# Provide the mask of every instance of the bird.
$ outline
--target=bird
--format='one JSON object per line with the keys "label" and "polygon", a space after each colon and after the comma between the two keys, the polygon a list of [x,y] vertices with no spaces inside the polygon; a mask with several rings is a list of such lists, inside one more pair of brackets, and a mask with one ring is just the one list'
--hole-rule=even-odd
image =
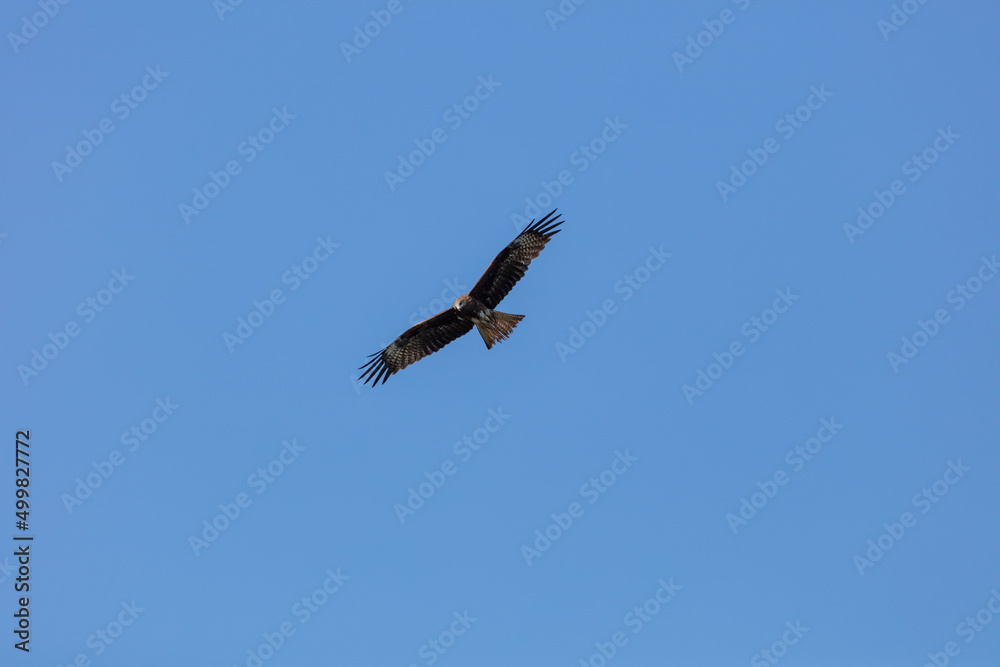
{"label": "bird", "polygon": [[362,384],[384,384],[390,376],[425,357],[432,354],[476,327],[489,350],[496,344],[507,339],[524,316],[504,313],[494,309],[524,275],[531,261],[537,258],[550,239],[561,230],[557,228],[563,223],[555,209],[538,221],[532,220],[519,235],[498,254],[471,290],[466,294],[459,296],[451,307],[409,328],[385,348],[371,355],[366,363],[360,367]]}

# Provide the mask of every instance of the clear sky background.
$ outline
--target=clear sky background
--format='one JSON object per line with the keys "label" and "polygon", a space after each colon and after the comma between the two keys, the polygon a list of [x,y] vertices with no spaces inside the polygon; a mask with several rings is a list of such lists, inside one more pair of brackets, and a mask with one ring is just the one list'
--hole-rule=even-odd
{"label": "clear sky background", "polygon": [[[0,664],[11,665],[701,665],[995,665],[1000,645],[1000,546],[998,523],[998,231],[1000,11],[994,2],[840,2],[823,6],[741,0],[679,3],[546,2],[244,3],[40,3],[18,0],[3,4],[0,262],[3,286],[1,535]],[[566,223],[500,308],[526,316],[510,339],[489,351],[474,332],[373,389],[356,384],[358,365],[429,311],[449,305],[532,218],[557,206]],[[14,534],[31,534],[31,655],[14,649]],[[31,429],[30,529],[15,529],[13,450],[16,430]]]}

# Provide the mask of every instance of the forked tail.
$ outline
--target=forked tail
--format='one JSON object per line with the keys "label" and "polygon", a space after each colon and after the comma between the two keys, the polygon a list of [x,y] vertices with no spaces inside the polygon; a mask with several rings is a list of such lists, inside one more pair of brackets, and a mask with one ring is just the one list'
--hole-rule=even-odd
{"label": "forked tail", "polygon": [[476,326],[489,350],[494,344],[501,342],[509,337],[516,326],[524,317],[523,315],[516,315],[499,312],[494,310],[490,314],[490,319],[487,321],[477,322]]}

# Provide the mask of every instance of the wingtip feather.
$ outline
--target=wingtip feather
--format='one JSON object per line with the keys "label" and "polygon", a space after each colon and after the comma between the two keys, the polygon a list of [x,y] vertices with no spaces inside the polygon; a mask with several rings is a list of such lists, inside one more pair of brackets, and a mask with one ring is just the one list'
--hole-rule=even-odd
{"label": "wingtip feather", "polygon": [[558,209],[554,209],[538,221],[533,220],[521,233],[530,232],[538,233],[549,239],[555,232],[553,230],[565,221],[560,219],[562,214],[555,215]]}

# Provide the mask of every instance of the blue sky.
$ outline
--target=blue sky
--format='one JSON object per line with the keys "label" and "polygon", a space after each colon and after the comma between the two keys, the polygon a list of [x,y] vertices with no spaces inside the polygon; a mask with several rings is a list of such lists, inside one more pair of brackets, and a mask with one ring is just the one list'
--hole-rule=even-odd
{"label": "blue sky", "polygon": [[[2,474],[7,536],[31,534],[30,655],[14,648],[15,557],[0,557],[5,665],[776,665],[989,665],[1000,655],[1000,532],[996,523],[998,316],[998,8],[991,2],[784,4],[748,0],[683,3],[337,3],[61,3],[17,1],[3,6],[2,238],[2,421],[7,446],[30,429],[30,530],[15,529],[13,463]],[[510,339],[488,351],[473,333],[372,389],[356,383],[358,365],[418,319],[452,303],[531,219],[558,207],[566,223],[500,308],[526,316]]]}

